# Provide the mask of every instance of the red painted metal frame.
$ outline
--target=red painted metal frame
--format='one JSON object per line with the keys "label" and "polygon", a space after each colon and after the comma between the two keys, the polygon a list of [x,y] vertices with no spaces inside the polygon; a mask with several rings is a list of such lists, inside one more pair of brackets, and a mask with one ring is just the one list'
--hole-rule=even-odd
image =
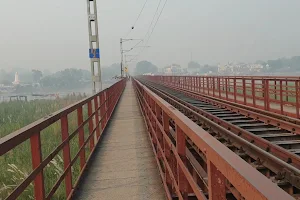
{"label": "red painted metal frame", "polygon": [[148,76],[148,78],[157,82],[165,83],[185,89],[219,98],[262,109],[284,115],[293,117],[300,118],[300,77],[295,77],[249,76],[171,76]]}
{"label": "red painted metal frame", "polygon": [[[48,116],[47,118],[41,119],[23,128],[0,139],[0,156],[4,155],[25,141],[30,139],[32,159],[32,166],[33,170],[25,180],[19,185],[15,189],[7,198],[7,200],[15,200],[24,191],[31,182],[34,182],[34,196],[36,200],[46,199],[50,200],[64,179],[65,182],[66,196],[69,200],[71,198],[80,180],[89,160],[95,149],[95,145],[100,141],[100,137],[110,118],[126,85],[126,80],[123,79],[106,89],[92,96],[78,102]],[[41,139],[40,132],[59,120],[61,124],[61,133],[62,141],[43,161],[42,156]],[[61,150],[63,151],[64,171],[48,194],[45,194],[43,170],[49,163]],[[77,112],[77,120],[78,128],[73,132],[69,134],[68,125],[68,115],[74,111]],[[79,136],[79,150],[73,159],[71,159],[69,141],[78,134]],[[75,183],[72,183],[72,175],[71,168],[77,160],[79,157],[81,170],[79,176]],[[83,121],[83,106],[88,105],[88,118]],[[89,124],[89,135],[84,141],[84,125]],[[90,155],[86,160],[85,149],[88,143],[90,144]],[[101,112],[101,117],[99,117]]]}
{"label": "red painted metal frame", "polygon": [[[207,161],[208,177],[209,184],[208,188],[210,200],[216,200],[225,199],[225,180],[233,185],[240,194],[246,199],[294,199],[283,191],[230,150],[208,133],[169,104],[152,92],[138,81],[134,80],[135,89],[147,126],[150,138],[168,199],[171,199],[174,194],[180,199],[187,199],[187,193],[195,195],[199,199],[207,199],[205,195],[187,166],[188,160],[186,156],[186,139],[190,139],[205,156]],[[170,119],[175,123],[176,138],[174,144],[170,137],[169,124]]]}

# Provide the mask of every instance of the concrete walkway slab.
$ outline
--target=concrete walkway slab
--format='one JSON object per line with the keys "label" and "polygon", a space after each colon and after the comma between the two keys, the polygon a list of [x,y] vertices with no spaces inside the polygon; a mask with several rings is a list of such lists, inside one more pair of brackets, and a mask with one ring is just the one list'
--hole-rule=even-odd
{"label": "concrete walkway slab", "polygon": [[128,82],[124,92],[107,128],[96,150],[90,165],[86,172],[86,176],[80,185],[74,199],[81,200],[141,200],[152,199],[159,200],[166,199],[165,194],[150,142],[144,121],[138,105],[132,84]]}

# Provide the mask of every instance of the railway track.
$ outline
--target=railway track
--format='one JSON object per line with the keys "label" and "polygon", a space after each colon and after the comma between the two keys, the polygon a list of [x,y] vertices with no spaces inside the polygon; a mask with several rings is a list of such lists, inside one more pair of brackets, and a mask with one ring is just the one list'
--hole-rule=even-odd
{"label": "railway track", "polygon": [[[200,126],[206,130],[217,139],[280,187],[296,199],[300,199],[300,134],[300,128],[298,124],[298,120],[248,107],[243,105],[239,105],[214,98],[210,98],[181,88],[172,88],[143,79],[138,80],[165,100],[182,112]],[[194,166],[199,164],[197,172],[204,184],[207,184],[205,177],[205,156],[201,154],[193,144],[188,139],[190,154],[190,159]],[[239,199],[239,195],[229,184],[227,187],[235,197],[235,199]]]}

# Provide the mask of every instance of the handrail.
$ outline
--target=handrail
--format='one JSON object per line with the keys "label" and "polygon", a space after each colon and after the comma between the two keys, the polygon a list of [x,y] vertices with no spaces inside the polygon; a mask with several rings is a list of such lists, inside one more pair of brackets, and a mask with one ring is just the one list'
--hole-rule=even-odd
{"label": "handrail", "polygon": [[[65,180],[66,196],[69,199],[73,196],[74,190],[77,186],[84,170],[86,167],[95,148],[98,143],[103,132],[126,85],[126,80],[122,79],[108,88],[96,94],[82,100],[47,116],[30,124],[25,127],[10,134],[0,139],[0,156],[4,155],[24,142],[30,140],[32,166],[33,171],[20,183],[6,199],[9,200],[17,199],[28,186],[32,182],[34,182],[34,195],[35,199],[50,199],[54,194],[61,184],[63,180]],[[60,120],[61,128],[61,133],[62,141],[50,154],[43,159],[42,156],[41,131]],[[64,170],[48,194],[45,193],[45,191],[43,171],[50,162],[62,149],[63,155]],[[76,130],[69,134],[68,126],[69,120],[67,116],[73,112],[77,112],[77,125]],[[79,150],[71,160],[69,141],[76,136],[78,135]],[[80,161],[80,174],[75,183],[76,184],[72,184],[72,173],[71,168],[79,157]],[[87,123],[89,127],[88,137],[84,139],[84,127]],[[85,157],[85,152],[89,142],[90,153],[88,158]],[[83,109],[87,106],[88,117],[84,120],[83,116],[84,112]]]}
{"label": "handrail", "polygon": [[[195,169],[191,169],[191,163],[188,162],[186,151],[187,147],[186,140],[188,140],[198,148],[201,154],[205,156],[206,160],[206,166],[208,177],[208,193],[209,199],[213,200],[226,199],[226,187],[234,187],[243,198],[248,199],[271,199],[293,199],[293,198],[252,167],[233,152],[183,114],[139,82],[134,80],[135,90],[139,100],[148,129],[149,134],[165,188],[169,199],[174,194],[180,199],[187,199],[188,194],[193,194],[199,199],[207,199],[204,193],[205,189],[200,186],[199,182],[200,178],[194,173]],[[170,126],[174,127],[175,135],[174,143],[170,136]],[[175,126],[171,126],[171,120]]]}
{"label": "handrail", "polygon": [[214,97],[231,101],[253,107],[296,118],[300,118],[300,77],[286,77],[280,76],[276,77],[268,76],[144,76],[150,80],[173,86]]}

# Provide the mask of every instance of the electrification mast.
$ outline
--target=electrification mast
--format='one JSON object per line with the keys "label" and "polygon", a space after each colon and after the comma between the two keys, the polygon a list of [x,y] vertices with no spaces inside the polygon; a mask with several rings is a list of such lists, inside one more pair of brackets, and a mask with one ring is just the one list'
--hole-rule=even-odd
{"label": "electrification mast", "polygon": [[87,0],[87,9],[88,19],[89,39],[89,54],[91,66],[92,79],[93,87],[93,93],[95,93],[102,90],[101,72],[100,59],[99,39],[98,32],[97,8],[97,5],[96,0]]}

